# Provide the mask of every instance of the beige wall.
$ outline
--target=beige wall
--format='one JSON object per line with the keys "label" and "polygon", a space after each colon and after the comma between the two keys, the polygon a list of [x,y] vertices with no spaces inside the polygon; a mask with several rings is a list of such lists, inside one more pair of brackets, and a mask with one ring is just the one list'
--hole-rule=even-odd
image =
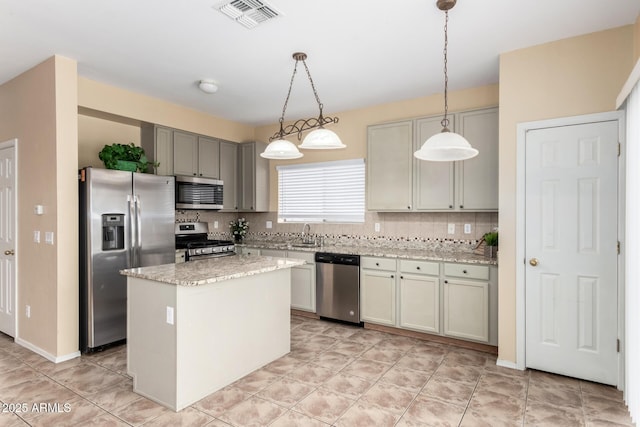
{"label": "beige wall", "polygon": [[153,123],[236,142],[254,141],[254,127],[222,119],[191,109],[154,98],[83,78],[78,78],[78,107],[84,108],[145,122]]}
{"label": "beige wall", "polygon": [[517,263],[523,261],[515,259],[516,245],[516,177],[523,172],[516,169],[516,131],[518,123],[615,110],[616,97],[632,68],[634,47],[634,29],[633,25],[554,42],[504,54],[500,58],[500,84],[499,217],[500,237],[499,300],[499,359],[516,363],[516,323],[515,280]]}
{"label": "beige wall", "polygon": [[[443,114],[444,108],[444,99],[442,94],[427,96],[404,101],[379,105],[361,109],[342,112],[335,112],[325,109],[325,116],[339,116],[339,122],[329,128],[338,134],[347,148],[338,150],[301,150],[304,154],[303,158],[297,160],[281,161],[270,160],[270,211],[277,211],[277,173],[274,167],[284,164],[306,163],[357,158],[366,158],[366,138],[368,125],[419,117]],[[449,110],[453,112],[486,107],[498,105],[498,85],[491,85],[469,89],[449,93]],[[278,124],[261,127],[256,130],[256,140],[266,142],[279,129]],[[311,97],[308,102],[314,102]],[[292,142],[297,142],[293,137]]]}
{"label": "beige wall", "polygon": [[106,144],[112,144],[116,143],[125,144],[133,143],[140,147],[141,130],[139,125],[126,124],[111,120],[79,114],[78,119],[78,168],[89,166],[103,168],[104,164],[98,157],[99,153]]}
{"label": "beige wall", "polygon": [[[77,173],[77,87],[76,61],[56,56],[23,73],[0,87],[0,141],[18,138],[18,263],[17,270],[18,284],[18,337],[23,340],[55,356],[67,355],[78,350],[78,252]],[[33,230],[40,230],[44,242],[44,231],[55,232],[55,245],[37,244],[32,242]],[[44,205],[45,213],[41,216],[33,215],[33,209],[36,204]],[[26,319],[25,308],[27,304],[31,306],[31,317]]]}
{"label": "beige wall", "polygon": [[638,61],[640,58],[640,16],[637,17],[634,27],[634,61]]}

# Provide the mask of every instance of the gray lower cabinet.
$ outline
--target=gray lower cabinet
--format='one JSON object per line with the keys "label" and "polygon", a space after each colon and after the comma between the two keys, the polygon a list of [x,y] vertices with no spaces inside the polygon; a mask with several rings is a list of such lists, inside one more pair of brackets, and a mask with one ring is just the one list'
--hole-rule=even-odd
{"label": "gray lower cabinet", "polygon": [[362,321],[478,342],[497,346],[497,266],[436,262],[430,261],[365,257],[361,257],[361,317]]}
{"label": "gray lower cabinet", "polygon": [[396,326],[396,261],[392,259],[361,257],[360,284],[360,294],[361,320],[374,323],[390,326]]}
{"label": "gray lower cabinet", "polygon": [[287,251],[287,258],[300,259],[304,260],[307,264],[291,268],[291,308],[316,313],[316,275],[315,254],[311,252],[305,252]]}

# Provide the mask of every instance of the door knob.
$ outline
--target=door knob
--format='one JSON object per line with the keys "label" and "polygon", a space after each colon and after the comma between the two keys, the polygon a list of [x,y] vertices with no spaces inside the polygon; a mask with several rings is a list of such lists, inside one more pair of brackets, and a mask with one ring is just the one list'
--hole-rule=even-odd
{"label": "door knob", "polygon": [[5,250],[4,254],[7,255],[14,255],[14,251],[12,250]]}
{"label": "door knob", "polygon": [[531,258],[529,262],[531,266],[535,266],[534,267],[538,265],[538,260],[535,258]]}

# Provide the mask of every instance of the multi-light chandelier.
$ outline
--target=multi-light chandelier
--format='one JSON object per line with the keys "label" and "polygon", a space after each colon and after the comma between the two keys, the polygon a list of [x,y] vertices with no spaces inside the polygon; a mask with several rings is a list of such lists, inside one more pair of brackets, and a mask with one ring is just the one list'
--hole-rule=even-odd
{"label": "multi-light chandelier", "polygon": [[449,130],[448,107],[448,90],[447,59],[448,37],[448,11],[456,5],[456,0],[437,0],[437,7],[445,13],[444,40],[444,74],[445,78],[444,93],[445,106],[444,109],[444,117],[441,122],[443,128],[441,132],[428,138],[419,150],[414,153],[415,157],[421,160],[438,161],[457,161],[469,159],[478,155],[478,150],[473,148],[467,140],[462,136]]}
{"label": "multi-light chandelier", "polygon": [[[295,135],[299,142],[302,138],[302,133],[307,131],[312,130],[304,139],[300,147],[303,149],[334,149],[346,147],[335,132],[324,128],[324,125],[338,123],[338,117],[325,117],[323,114],[323,105],[320,100],[306,62],[307,54],[300,52],[295,52],[293,56],[295,64],[288,91],[284,104],[281,116],[279,120],[280,128],[269,140],[270,142],[265,151],[259,155],[264,158],[273,159],[295,159],[304,156],[299,151],[296,145],[284,138]],[[303,63],[317,103],[319,108],[319,116],[316,118],[302,119],[298,120],[292,124],[284,126],[284,119],[287,106],[290,96],[294,79],[297,71],[297,67],[299,62]]]}

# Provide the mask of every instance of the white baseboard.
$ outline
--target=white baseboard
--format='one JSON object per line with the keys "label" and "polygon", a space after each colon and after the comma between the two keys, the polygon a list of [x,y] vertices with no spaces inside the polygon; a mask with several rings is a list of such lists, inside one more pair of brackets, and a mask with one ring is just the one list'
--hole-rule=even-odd
{"label": "white baseboard", "polygon": [[520,368],[519,368],[517,364],[513,362],[505,360],[498,359],[496,362],[496,365],[502,367],[517,370],[525,370]]}
{"label": "white baseboard", "polygon": [[56,356],[46,351],[31,343],[20,338],[15,338],[15,343],[16,343],[40,355],[50,361],[55,363],[59,363],[73,359],[80,356],[80,351],[75,352],[60,356]]}

